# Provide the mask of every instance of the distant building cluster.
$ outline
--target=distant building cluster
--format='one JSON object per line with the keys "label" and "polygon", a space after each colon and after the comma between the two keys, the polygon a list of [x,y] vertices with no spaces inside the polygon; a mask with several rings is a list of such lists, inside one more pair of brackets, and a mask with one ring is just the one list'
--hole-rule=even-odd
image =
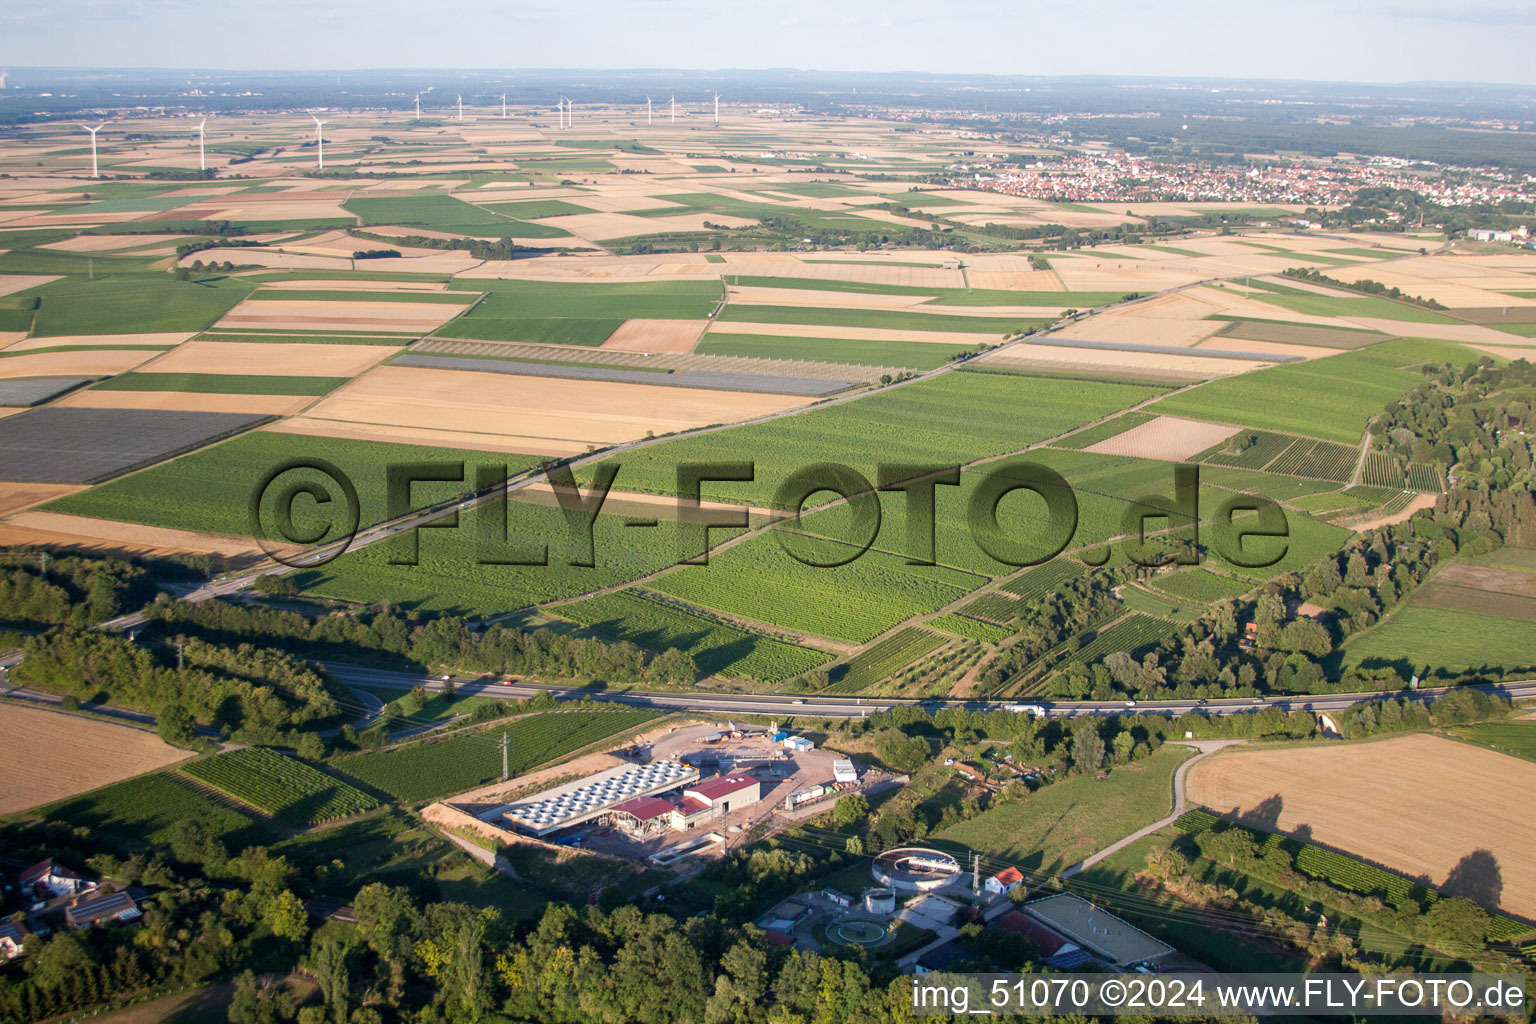
{"label": "distant building cluster", "polygon": [[[1212,165],[1203,161],[1178,162],[1111,152],[1073,155],[1059,161],[1034,163],[1022,169],[988,160],[956,163],[949,172],[977,187],[1014,196],[1060,202],[1207,202],[1347,206],[1363,188],[1409,189],[1442,206],[1536,200],[1536,179],[1491,168],[1440,168],[1435,165],[1375,157],[1361,162],[1274,164],[1265,167]],[[1471,171],[1448,178],[1426,175],[1425,170]]]}

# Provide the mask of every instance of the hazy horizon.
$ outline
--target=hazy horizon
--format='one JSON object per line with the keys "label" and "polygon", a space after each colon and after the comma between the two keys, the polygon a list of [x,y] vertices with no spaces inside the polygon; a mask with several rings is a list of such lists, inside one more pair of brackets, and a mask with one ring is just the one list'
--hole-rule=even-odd
{"label": "hazy horizon", "polygon": [[[0,13],[0,68],[104,70],[173,69],[316,72],[397,69],[640,71],[810,70],[823,72],[1293,81],[1390,85],[1425,83],[1516,86],[1536,84],[1536,69],[1519,58],[1536,46],[1536,7],[1513,0],[1490,0],[1459,6],[1412,0],[1357,0],[1346,7],[1321,0],[1295,0],[1283,12],[1200,0],[1179,0],[1148,20],[1144,7],[1127,0],[980,2],[955,12],[908,0],[857,0],[837,6],[792,0],[770,10],[692,0],[595,1],[579,7],[506,10],[485,0],[464,0],[426,12],[401,0],[339,0],[321,8],[291,0],[272,0],[258,8],[192,4],[186,0],[58,0]],[[518,62],[534,54],[538,65]]]}

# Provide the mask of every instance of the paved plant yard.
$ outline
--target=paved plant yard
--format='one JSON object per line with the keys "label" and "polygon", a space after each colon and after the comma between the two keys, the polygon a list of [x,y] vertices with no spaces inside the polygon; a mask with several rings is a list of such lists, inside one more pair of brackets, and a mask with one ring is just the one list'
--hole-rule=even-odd
{"label": "paved plant yard", "polygon": [[0,406],[29,406],[38,404],[50,398],[87,383],[92,378],[80,377],[35,377],[0,380]]}
{"label": "paved plant yard", "polygon": [[4,476],[13,481],[47,483],[94,483],[170,457],[256,425],[270,418],[266,415],[213,412],[48,407],[0,419],[0,461],[5,467]]}
{"label": "paved plant yard", "polygon": [[[585,842],[592,849],[628,857],[649,856],[671,846],[686,842],[712,831],[726,836],[726,849],[739,845],[752,825],[773,817],[775,809],[782,807],[786,795],[812,785],[833,781],[832,762],[841,755],[817,748],[807,752],[790,752],[790,757],[766,768],[735,771],[731,774],[750,774],[761,782],[761,800],[721,819],[683,832],[669,832],[639,842],[615,830],[598,832]],[[706,745],[701,737],[730,728],[724,721],[706,725],[682,727],[641,747],[637,760],[641,762],[679,758],[702,752],[712,753],[723,759],[764,757],[783,747],[770,743],[766,737]],[[831,809],[834,798],[828,796],[814,806],[822,813]],[[865,768],[861,781],[870,775]],[[706,780],[711,776],[707,769],[703,774]],[[739,833],[729,830],[740,825]]]}

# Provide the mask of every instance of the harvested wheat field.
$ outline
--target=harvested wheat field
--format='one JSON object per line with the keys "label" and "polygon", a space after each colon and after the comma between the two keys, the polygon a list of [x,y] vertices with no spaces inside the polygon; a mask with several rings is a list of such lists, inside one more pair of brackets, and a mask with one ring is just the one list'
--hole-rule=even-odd
{"label": "harvested wheat field", "polygon": [[261,376],[354,376],[399,350],[399,345],[309,344],[302,343],[190,341],[140,368],[146,372],[223,374]]}
{"label": "harvested wheat field", "polygon": [[155,356],[157,352],[138,350],[94,350],[83,349],[12,356],[0,361],[0,378],[12,378],[46,376],[93,377],[111,375],[128,370]]}
{"label": "harvested wheat field", "polygon": [[1181,462],[1225,440],[1237,432],[1236,428],[1220,424],[1191,420],[1173,416],[1159,416],[1127,431],[1089,446],[1086,450],[1092,453],[1129,456],[1167,461]]}
{"label": "harvested wheat field", "polygon": [[479,433],[487,442],[498,437],[535,438],[541,441],[602,445],[640,438],[650,431],[657,434],[756,417],[809,404],[805,399],[776,395],[509,375],[484,372],[380,366],[321,402],[310,413],[314,418],[415,428],[451,430]]}
{"label": "harvested wheat field", "polygon": [[10,763],[0,777],[0,813],[14,813],[85,792],[168,765],[191,756],[191,752],[171,747],[152,732],[59,712],[9,705],[0,706],[0,749],[5,749]]}
{"label": "harvested wheat field", "polygon": [[195,411],[287,415],[297,412],[317,399],[312,396],[263,395],[162,391],[99,390],[81,390],[52,404],[60,407],[131,409],[148,409],[174,411]]}
{"label": "harvested wheat field", "polygon": [[1061,337],[1119,343],[1186,347],[1193,345],[1211,336],[1223,326],[1222,322],[1196,319],[1174,319],[1116,311],[1077,321],[1053,333]]}
{"label": "harvested wheat field", "polygon": [[86,548],[99,551],[154,554],[173,553],[196,553],[219,554],[238,559],[258,559],[265,556],[258,545],[249,538],[189,531],[35,510],[21,512],[0,523],[0,545],[48,545]]}
{"label": "harvested wheat field", "polygon": [[1102,373],[1146,374],[1184,379],[1200,379],[1231,375],[1269,366],[1269,362],[1206,357],[1201,358],[1194,349],[1190,354],[1085,348],[1042,343],[1016,345],[984,355],[977,360],[978,364],[1020,368],[1083,368]]}
{"label": "harvested wheat field", "polygon": [[1509,801],[1512,796],[1536,792],[1536,763],[1447,739],[1421,734],[1363,743],[1262,750],[1228,750],[1205,759],[1190,769],[1188,799],[1222,814],[1242,813],[1279,798],[1278,830],[1291,833],[1305,826],[1317,842],[1347,851],[1414,877],[1424,874],[1439,885],[1465,856],[1484,848],[1496,857],[1503,881],[1502,907],[1517,915],[1536,918],[1536,817]]}
{"label": "harvested wheat field", "polygon": [[419,334],[434,330],[461,312],[463,307],[454,304],[381,301],[283,300],[245,300],[232,309],[214,326],[221,329],[252,327],[273,330],[383,331]]}
{"label": "harvested wheat field", "polygon": [[55,281],[61,278],[57,275],[32,274],[32,275],[5,274],[0,276],[0,296],[8,295]]}
{"label": "harvested wheat field", "polygon": [[66,484],[49,484],[25,482],[0,482],[0,515],[6,514],[85,489],[84,485]]}
{"label": "harvested wheat field", "polygon": [[692,351],[707,325],[707,321],[666,319],[628,319],[600,347],[606,349],[634,352],[657,353],[687,353]]}

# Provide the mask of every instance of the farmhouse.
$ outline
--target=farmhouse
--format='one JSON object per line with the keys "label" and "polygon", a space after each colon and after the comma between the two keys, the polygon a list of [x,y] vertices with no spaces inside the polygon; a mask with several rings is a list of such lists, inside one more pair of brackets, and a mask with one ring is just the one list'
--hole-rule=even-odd
{"label": "farmhouse", "polygon": [[73,895],[93,888],[94,884],[86,881],[73,871],[59,864],[51,857],[26,869],[19,874],[18,881],[20,890],[36,899],[44,900]]}

